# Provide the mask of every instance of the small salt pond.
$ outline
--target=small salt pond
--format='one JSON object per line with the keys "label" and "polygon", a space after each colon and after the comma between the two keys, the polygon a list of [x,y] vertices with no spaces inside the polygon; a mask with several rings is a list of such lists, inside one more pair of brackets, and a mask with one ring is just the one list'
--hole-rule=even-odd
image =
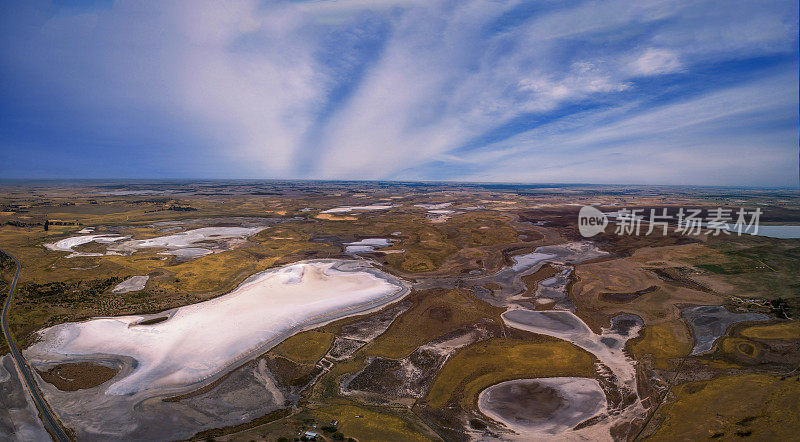
{"label": "small salt pond", "polygon": [[452,205],[454,203],[450,202],[444,202],[446,203],[430,204],[415,204],[415,207],[418,207],[427,209],[432,210],[436,210],[443,209]]}
{"label": "small salt pond", "polygon": [[81,256],[102,256],[102,253],[87,253],[74,251],[73,248],[84,244],[95,242],[103,244],[108,244],[128,238],[125,236],[106,234],[93,234],[91,235],[75,236],[44,245],[48,250],[56,251],[73,252],[67,256],[69,258]]}
{"label": "small salt pond", "polygon": [[572,267],[566,267],[558,274],[552,277],[540,281],[536,289],[535,302],[538,305],[542,305],[553,304],[553,309],[575,311],[575,306],[572,300],[569,296],[567,287],[570,281],[570,276],[572,272]]}
{"label": "small salt pond", "polygon": [[213,251],[208,249],[195,247],[186,247],[188,248],[183,248],[166,251],[159,253],[165,255],[170,255],[174,256],[179,261],[186,261],[208,255],[213,253]]}
{"label": "small salt pond", "polygon": [[150,276],[132,276],[114,287],[111,291],[113,293],[126,293],[134,291],[138,291],[143,290]]}
{"label": "small salt pond", "polygon": [[521,272],[530,268],[541,262],[553,259],[558,255],[545,253],[534,252],[528,254],[513,256],[512,258],[513,264],[510,269],[515,272]]}
{"label": "small salt pond", "polygon": [[386,210],[394,207],[394,205],[390,205],[372,204],[374,205],[360,206],[345,206],[328,209],[320,212],[320,213],[327,214],[345,213],[354,212],[367,211]]}
{"label": "small salt pond", "polygon": [[367,238],[355,242],[345,243],[345,253],[349,254],[366,253],[372,252],[378,249],[390,246],[392,245],[392,241],[384,238]]}
{"label": "small salt pond", "polygon": [[256,234],[267,227],[204,227],[183,232],[142,240],[133,240],[120,245],[123,248],[131,248],[135,249],[150,248],[158,248],[177,249],[195,246],[198,243],[210,241],[217,241],[234,238],[244,238]]}
{"label": "small salt pond", "polygon": [[608,253],[597,248],[593,243],[587,241],[585,242],[575,242],[549,246],[544,246],[536,248],[534,252],[526,254],[512,256],[513,265],[508,270],[519,273],[531,268],[542,262],[549,261],[557,262],[561,264],[575,264],[594,259],[608,255]]}
{"label": "small salt pond", "polygon": [[[228,249],[237,244],[243,242],[249,237],[267,228],[265,225],[254,227],[204,227],[142,240],[133,240],[128,236],[108,234],[99,234],[76,236],[60,240],[54,243],[43,245],[50,250],[73,252],[66,257],[114,255],[130,254],[142,249],[153,248],[162,248],[167,249],[163,254],[174,255],[180,260],[187,260]],[[105,253],[92,253],[76,252],[72,248],[91,242],[95,242],[107,245]]]}
{"label": "small salt pond", "polygon": [[494,385],[482,391],[478,398],[478,405],[481,412],[512,429],[525,438],[539,439],[544,438],[563,438],[578,424],[606,411],[607,405],[605,394],[597,380],[577,377],[555,377],[547,378],[511,380]]}
{"label": "small salt pond", "polygon": [[723,306],[692,306],[681,309],[681,315],[691,328],[695,344],[691,353],[693,355],[705,353],[711,350],[715,341],[726,333],[728,328],[733,324],[746,321],[765,321],[771,319],[765,314],[748,312],[746,313],[737,313],[731,312]]}

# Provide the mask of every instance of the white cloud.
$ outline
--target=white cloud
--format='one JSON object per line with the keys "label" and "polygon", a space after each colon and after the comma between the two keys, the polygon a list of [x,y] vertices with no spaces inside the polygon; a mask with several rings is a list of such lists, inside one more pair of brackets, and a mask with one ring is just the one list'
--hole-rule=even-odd
{"label": "white cloud", "polygon": [[683,67],[676,52],[671,50],[656,48],[648,48],[634,61],[630,64],[634,73],[642,75],[654,75],[672,73],[680,71]]}

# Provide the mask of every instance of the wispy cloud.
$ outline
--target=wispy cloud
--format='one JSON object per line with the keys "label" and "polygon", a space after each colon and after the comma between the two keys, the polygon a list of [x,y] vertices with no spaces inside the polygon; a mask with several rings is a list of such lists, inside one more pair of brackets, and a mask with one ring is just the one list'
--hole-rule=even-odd
{"label": "wispy cloud", "polygon": [[669,50],[654,48],[648,48],[632,62],[632,67],[634,72],[643,75],[655,75],[671,73],[679,71],[683,68],[676,52]]}
{"label": "wispy cloud", "polygon": [[[338,1],[145,2],[117,1],[107,7],[64,10],[48,3],[7,3],[0,27],[0,73],[7,81],[0,88],[0,111],[7,122],[0,127],[2,149],[28,145],[36,155],[13,157],[6,170],[30,168],[44,152],[53,152],[54,165],[35,164],[41,175],[79,176],[83,175],[252,177],[473,179],[499,181],[689,182],[707,184],[791,185],[796,182],[797,134],[798,11],[796,2],[726,2],[724,9],[709,1],[578,2],[342,0]],[[142,153],[131,161],[131,149]],[[71,156],[92,153],[79,161]]]}
{"label": "wispy cloud", "polygon": [[[542,126],[462,156],[461,161],[474,171],[467,178],[479,181],[495,181],[498,175],[510,181],[631,183],[668,184],[684,182],[707,185],[758,185],[766,180],[765,174],[786,178],[784,182],[772,181],[777,185],[792,185],[798,166],[796,156],[788,147],[798,139],[796,95],[800,92],[796,83],[791,87],[791,75],[781,74],[729,88],[643,110],[636,105],[583,113],[573,118]],[[492,172],[482,169],[481,164],[493,164]],[[786,90],[775,89],[774,84],[790,85]]]}

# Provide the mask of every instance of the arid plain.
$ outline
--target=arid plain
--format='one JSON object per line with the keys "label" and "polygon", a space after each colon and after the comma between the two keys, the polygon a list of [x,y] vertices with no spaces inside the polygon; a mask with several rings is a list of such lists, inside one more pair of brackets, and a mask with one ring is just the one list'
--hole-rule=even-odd
{"label": "arid plain", "polygon": [[[314,436],[321,440],[581,440],[790,439],[800,433],[800,322],[800,239],[750,235],[685,235],[670,224],[666,235],[616,235],[613,217],[605,232],[587,239],[578,232],[578,210],[589,205],[609,214],[621,209],[760,208],[762,226],[800,225],[800,196],[792,191],[659,187],[478,185],[360,182],[4,182],[0,199],[0,248],[19,259],[22,269],[8,313],[9,327],[34,375],[37,388],[69,436],[79,440],[140,439],[292,440]],[[4,341],[0,350],[0,438],[35,439],[47,437]],[[1,254],[4,298],[16,268],[11,258]]]}

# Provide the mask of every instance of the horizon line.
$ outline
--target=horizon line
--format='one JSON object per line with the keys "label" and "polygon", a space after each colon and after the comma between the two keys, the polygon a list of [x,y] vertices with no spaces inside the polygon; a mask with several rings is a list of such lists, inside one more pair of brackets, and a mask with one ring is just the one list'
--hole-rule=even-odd
{"label": "horizon line", "polygon": [[181,182],[188,183],[211,182],[306,182],[333,183],[382,183],[405,184],[438,184],[461,185],[498,185],[521,186],[562,186],[566,187],[587,186],[630,187],[695,188],[722,189],[800,190],[800,184],[793,186],[722,185],[686,184],[656,184],[634,183],[601,183],[579,182],[533,182],[511,181],[474,181],[452,180],[427,180],[375,179],[325,179],[303,178],[57,178],[0,178],[0,183],[23,182],[61,182],[65,183],[94,182],[123,182],[147,184],[154,184],[158,182]]}

